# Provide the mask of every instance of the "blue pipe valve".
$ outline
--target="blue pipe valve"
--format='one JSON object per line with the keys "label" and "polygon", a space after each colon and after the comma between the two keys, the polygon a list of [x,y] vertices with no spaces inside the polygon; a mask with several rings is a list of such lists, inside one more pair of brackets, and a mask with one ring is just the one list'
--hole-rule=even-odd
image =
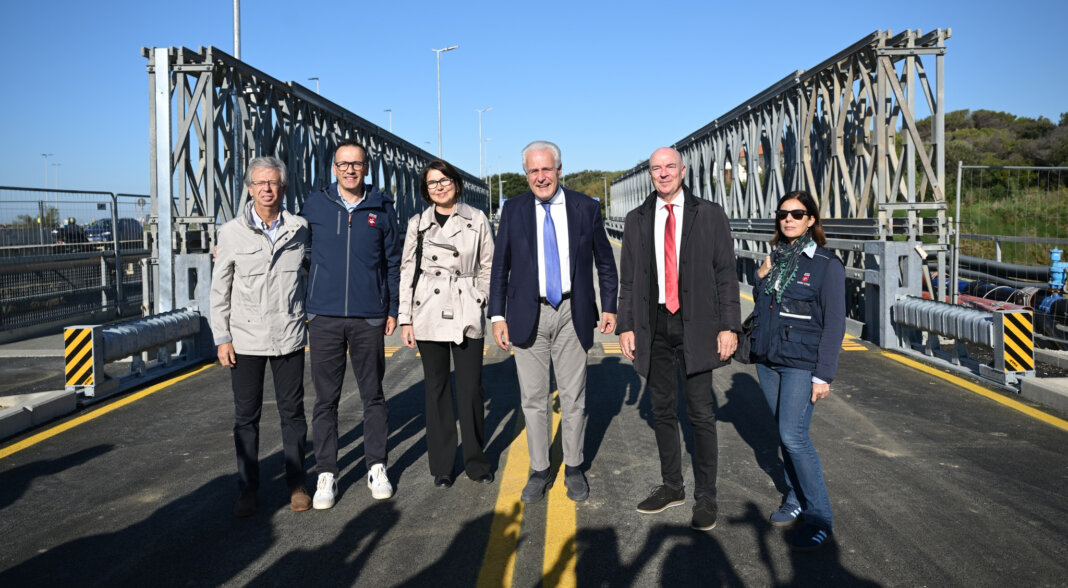
{"label": "blue pipe valve", "polygon": [[1050,250],[1051,267],[1050,265],[1050,285],[1053,290],[1058,291],[1064,288],[1066,280],[1066,275],[1068,275],[1068,262],[1060,261],[1063,251],[1056,248]]}

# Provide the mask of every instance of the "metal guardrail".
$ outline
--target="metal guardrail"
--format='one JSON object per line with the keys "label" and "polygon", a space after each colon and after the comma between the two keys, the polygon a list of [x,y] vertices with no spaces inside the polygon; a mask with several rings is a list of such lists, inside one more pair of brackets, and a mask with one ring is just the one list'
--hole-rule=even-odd
{"label": "metal guardrail", "polygon": [[[196,309],[183,309],[108,326],[98,325],[71,326],[64,329],[64,378],[66,390],[75,392],[85,399],[96,399],[134,387],[146,381],[158,378],[213,356],[214,347],[206,320]],[[104,364],[131,357],[130,369],[125,373],[115,376],[108,375]]]}
{"label": "metal guardrail", "polygon": [[[955,367],[969,372],[999,385],[1008,387],[1019,384],[1021,378],[1035,377],[1034,326],[1034,314],[1028,310],[1011,310],[983,311],[954,304],[913,297],[902,297],[893,304],[893,321],[903,341],[909,342],[903,350],[922,353],[925,357],[946,360]],[[965,341],[993,349],[991,365],[980,363],[969,357]],[[952,352],[946,352],[941,344],[942,337],[955,340]]]}

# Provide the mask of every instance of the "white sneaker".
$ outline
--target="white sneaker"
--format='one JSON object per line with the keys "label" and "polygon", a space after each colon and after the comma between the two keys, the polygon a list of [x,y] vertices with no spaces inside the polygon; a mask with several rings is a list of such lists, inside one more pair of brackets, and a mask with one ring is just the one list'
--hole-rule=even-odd
{"label": "white sneaker", "polygon": [[371,489],[372,497],[379,500],[391,498],[394,489],[388,479],[384,464],[378,463],[372,466],[368,474],[368,487]]}
{"label": "white sneaker", "polygon": [[328,509],[333,507],[335,503],[335,499],[338,489],[336,478],[333,473],[321,473],[318,478],[317,488],[313,498],[313,509]]}

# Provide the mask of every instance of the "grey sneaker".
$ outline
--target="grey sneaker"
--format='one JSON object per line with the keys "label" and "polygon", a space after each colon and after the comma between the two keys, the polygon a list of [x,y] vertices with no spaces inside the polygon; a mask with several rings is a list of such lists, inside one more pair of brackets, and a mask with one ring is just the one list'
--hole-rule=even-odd
{"label": "grey sneaker", "polygon": [[657,487],[650,496],[638,504],[637,511],[641,513],[652,514],[662,512],[668,508],[680,505],[684,503],[685,493],[683,489],[676,490],[664,485]]}
{"label": "grey sneaker", "polygon": [[549,469],[542,472],[532,472],[527,483],[522,492],[521,497],[522,502],[529,504],[539,502],[544,496],[547,490],[552,487],[554,481],[553,477],[549,475]]}
{"label": "grey sneaker", "polygon": [[589,485],[583,473],[579,467],[565,466],[565,485],[567,489],[567,497],[572,500],[577,502],[586,500],[589,496]]}

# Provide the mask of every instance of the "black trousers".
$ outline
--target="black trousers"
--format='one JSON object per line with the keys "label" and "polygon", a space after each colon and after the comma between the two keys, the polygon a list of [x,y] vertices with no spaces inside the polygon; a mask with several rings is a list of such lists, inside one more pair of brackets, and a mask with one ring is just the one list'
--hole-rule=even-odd
{"label": "black trousers", "polygon": [[376,463],[387,463],[388,410],[381,385],[385,368],[384,345],[384,319],[369,319],[349,317],[333,317],[318,315],[308,323],[313,384],[317,390],[313,413],[313,432],[318,472],[338,474],[338,409],[344,377],[347,353],[363,405],[364,457],[368,469]]}
{"label": "black trousers", "polygon": [[[484,410],[481,377],[484,343],[484,338],[472,339],[465,337],[459,345],[450,342],[418,341],[425,381],[425,411],[427,448],[431,475],[452,475],[457,446],[456,416],[459,418],[465,471],[470,478],[477,479],[490,473],[490,463],[483,451],[484,431]],[[450,392],[450,351],[455,367],[455,385]],[[453,396],[457,405],[454,415]]]}
{"label": "black trousers", "polygon": [[718,459],[718,447],[713,390],[713,370],[687,375],[683,351],[683,325],[681,312],[672,314],[661,305],[657,316],[650,356],[650,370],[647,383],[650,390],[655,434],[661,465],[663,484],[676,489],[684,488],[681,466],[681,450],[678,412],[677,364],[684,375],[684,391],[687,415],[693,431],[695,446],[694,464],[695,478],[695,497],[705,497],[715,500]]}
{"label": "black trousers", "polygon": [[263,403],[263,394],[266,365],[270,363],[275,394],[281,425],[287,484],[291,489],[305,483],[304,457],[306,444],[307,428],[303,404],[304,351],[300,350],[283,356],[261,356],[236,354],[235,367],[231,369],[232,386],[235,406],[234,438],[237,456],[239,489],[255,491],[259,486],[259,466],[258,459],[259,425]]}

